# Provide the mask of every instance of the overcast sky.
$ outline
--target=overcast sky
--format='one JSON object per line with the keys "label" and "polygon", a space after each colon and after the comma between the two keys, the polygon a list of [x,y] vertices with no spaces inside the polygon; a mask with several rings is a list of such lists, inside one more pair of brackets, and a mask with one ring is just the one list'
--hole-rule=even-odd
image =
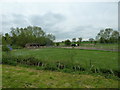
{"label": "overcast sky", "polygon": [[116,2],[71,2],[60,2],[62,3],[56,2],[20,2],[22,3],[16,2],[8,2],[4,3],[1,3],[0,6],[0,16],[2,16],[1,21],[2,21],[0,27],[2,26],[2,31],[3,33],[10,32],[10,28],[13,27],[25,27],[31,25],[40,26],[45,32],[54,34],[56,37],[56,41],[61,41],[63,40],[81,37],[85,40],[89,38],[95,38],[96,34],[102,29],[108,28],[112,28],[116,30],[118,30],[118,3]]}

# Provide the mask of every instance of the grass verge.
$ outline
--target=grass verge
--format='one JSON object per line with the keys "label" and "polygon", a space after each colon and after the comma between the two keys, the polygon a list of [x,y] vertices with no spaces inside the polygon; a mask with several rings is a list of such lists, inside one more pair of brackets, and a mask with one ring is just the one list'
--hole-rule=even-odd
{"label": "grass verge", "polygon": [[2,80],[3,80],[2,84],[3,84],[2,88],[118,88],[118,80],[108,79],[104,78],[106,77],[100,76],[101,75],[96,76],[81,74],[74,74],[59,72],[39,70],[35,70],[34,68],[28,68],[17,66],[2,65]]}

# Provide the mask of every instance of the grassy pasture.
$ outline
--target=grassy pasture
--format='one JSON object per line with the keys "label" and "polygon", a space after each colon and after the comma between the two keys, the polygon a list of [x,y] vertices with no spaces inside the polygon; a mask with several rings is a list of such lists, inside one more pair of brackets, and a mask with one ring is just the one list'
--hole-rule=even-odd
{"label": "grassy pasture", "polygon": [[[66,65],[66,64],[73,65],[81,65],[81,66],[86,68],[90,68],[90,64],[93,67],[103,69],[119,70],[118,69],[118,52],[106,51],[92,50],[88,50],[72,49],[56,48],[41,48],[39,49],[25,49],[13,50],[11,53],[11,55],[18,56],[32,56],[39,59],[41,61],[45,63],[47,62],[48,63],[55,64],[56,62],[60,62]],[[4,51],[3,54],[5,54]]]}
{"label": "grassy pasture", "polygon": [[[118,85],[119,79],[115,77],[108,74],[104,76],[100,73],[97,73],[93,74],[86,71],[84,72],[71,70],[65,69],[60,70],[62,72],[58,72],[59,70],[58,68],[56,71],[51,71],[48,69],[43,68],[45,67],[31,66],[27,66],[28,68],[22,64],[15,66],[11,66],[2,64],[2,87],[5,88],[118,88]],[[7,52],[2,52],[3,57],[2,57],[4,61],[6,58],[7,57],[3,56],[7,54],[9,56],[8,58],[10,61],[14,59],[15,58],[11,56],[19,57],[19,56],[24,58],[20,58],[19,60],[23,60],[28,59],[25,57],[35,57],[35,61],[37,60],[43,63],[48,64],[47,68],[51,67],[55,68],[57,64],[58,61],[66,66],[72,66],[69,68],[72,69],[71,67],[76,66],[84,67],[85,69],[96,68],[108,70],[113,70],[111,71],[117,70],[118,72],[118,52],[107,51],[97,50],[83,50],[71,48],[72,49],[62,48],[40,48],[38,49],[15,49],[10,52],[6,53]],[[72,72],[70,73],[63,73],[65,72]],[[31,60],[34,61],[34,58]]]}
{"label": "grassy pasture", "polygon": [[58,72],[48,71],[40,70],[36,70],[32,68],[29,68],[16,66],[2,65],[2,88],[118,88],[118,82],[117,80],[109,79],[104,78],[106,77],[101,76],[97,75],[99,76],[86,75],[80,74],[73,74]]}
{"label": "grassy pasture", "polygon": [[[101,49],[118,49],[118,44],[99,44],[99,43],[95,45],[92,43],[84,43],[80,45],[82,46],[80,47],[93,47]],[[93,45],[92,46],[92,44],[93,44]]]}

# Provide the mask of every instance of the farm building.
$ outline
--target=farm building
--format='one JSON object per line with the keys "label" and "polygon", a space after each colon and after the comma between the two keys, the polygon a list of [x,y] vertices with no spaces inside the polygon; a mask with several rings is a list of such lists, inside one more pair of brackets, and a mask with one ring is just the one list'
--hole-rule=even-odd
{"label": "farm building", "polygon": [[38,43],[29,43],[24,46],[27,48],[39,48],[40,46],[40,44]]}

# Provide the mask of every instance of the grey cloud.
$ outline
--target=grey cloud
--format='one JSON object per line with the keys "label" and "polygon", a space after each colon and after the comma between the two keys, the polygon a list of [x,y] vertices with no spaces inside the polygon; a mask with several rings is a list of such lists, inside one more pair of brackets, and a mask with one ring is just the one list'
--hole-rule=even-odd
{"label": "grey cloud", "polygon": [[97,30],[99,30],[91,25],[80,26],[82,25],[75,27],[74,26],[69,34],[73,37],[76,37],[74,36],[79,37],[83,37],[87,35],[90,36],[88,33],[92,33],[92,34],[96,32]]}
{"label": "grey cloud", "polygon": [[[65,16],[63,16],[63,15],[50,12],[48,13],[47,13],[43,15],[32,15],[28,17],[21,14],[12,14],[8,15],[6,14],[2,15],[3,20],[2,21],[2,27],[3,27],[2,29],[4,33],[7,32],[9,32],[11,27],[25,27],[29,25],[33,25],[40,26],[45,32],[52,33],[56,36],[58,35],[58,38],[60,35],[60,38],[63,33],[61,35],[61,28],[62,30],[64,29],[60,27],[63,27],[58,24],[63,23],[64,23],[65,19],[66,20]],[[64,37],[63,35],[62,37]]]}
{"label": "grey cloud", "polygon": [[12,22],[17,25],[24,26],[27,24],[27,20],[26,22],[27,17],[23,15],[19,14],[15,14],[11,15],[13,16],[13,21]]}
{"label": "grey cloud", "polygon": [[64,16],[60,14],[57,14],[50,12],[48,13],[47,13],[43,15],[35,15],[34,17],[34,15],[30,17],[30,20],[33,25],[39,25],[45,27],[52,27],[61,22],[65,20],[65,17]]}
{"label": "grey cloud", "polygon": [[77,38],[82,37],[83,39],[94,38],[95,38],[97,34],[101,28],[98,28],[91,26],[93,25],[80,26],[82,25],[75,27],[71,28],[72,30],[66,32],[65,30],[65,32],[61,32],[57,33],[57,31],[55,34],[58,40],[59,39],[65,40],[68,39]]}
{"label": "grey cloud", "polygon": [[27,17],[23,15],[19,14],[13,14],[7,15],[9,14],[3,14],[2,17],[2,30],[3,32],[7,32],[10,31],[11,26],[12,27],[25,27],[30,24],[28,22],[27,20]]}
{"label": "grey cloud", "polygon": [[10,28],[13,27],[25,27],[31,25],[31,24],[28,19],[29,18],[24,15],[20,14],[6,14],[8,13],[2,15],[2,31],[3,33],[10,32]]}
{"label": "grey cloud", "polygon": [[[100,29],[98,26],[97,28],[91,25],[87,25],[85,26],[81,26],[75,27],[74,32],[73,30],[74,36],[76,36],[86,38],[94,38],[97,34]],[[77,33],[76,34],[76,32],[77,32]]]}
{"label": "grey cloud", "polygon": [[27,18],[23,15],[17,14],[9,14],[11,15],[4,14],[3,16],[2,14],[2,19],[3,17],[2,22],[3,25],[6,24],[4,25],[11,24],[13,23],[14,24],[23,24],[27,21],[25,19]]}
{"label": "grey cloud", "polygon": [[33,15],[30,17],[30,21],[32,24],[33,25],[37,25],[41,27],[42,27],[42,28],[45,32],[54,34],[56,36],[57,40],[59,36],[63,37],[61,35],[61,31],[64,30],[60,28],[62,27],[61,23],[64,24],[64,22],[66,19],[66,17],[61,14],[51,13],[53,12],[49,12],[43,15]]}
{"label": "grey cloud", "polygon": [[8,16],[6,15],[1,15],[2,17],[2,25],[8,25],[10,22],[10,20]]}

